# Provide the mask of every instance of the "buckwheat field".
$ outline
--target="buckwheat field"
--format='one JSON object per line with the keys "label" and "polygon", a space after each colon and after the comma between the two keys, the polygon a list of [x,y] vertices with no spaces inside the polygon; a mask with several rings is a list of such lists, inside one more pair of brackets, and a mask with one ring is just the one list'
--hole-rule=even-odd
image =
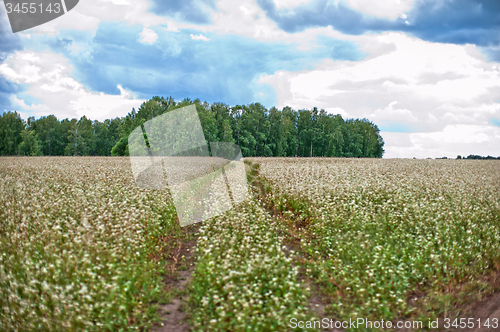
{"label": "buckwheat field", "polygon": [[0,331],[99,331],[138,330],[148,326],[155,313],[150,303],[161,293],[162,285],[160,274],[163,269],[161,256],[168,254],[181,236],[180,229],[175,223],[175,210],[165,191],[148,191],[136,187],[127,158],[51,157],[29,158],[0,158]]}
{"label": "buckwheat field", "polygon": [[287,232],[291,240],[299,243],[305,257],[302,261],[308,275],[319,284],[329,303],[329,310],[335,318],[346,319],[359,317],[391,320],[403,317],[424,319],[459,314],[460,308],[497,288],[500,269],[500,163],[496,161],[444,160],[304,159],[276,159],[253,159],[261,165],[259,170],[271,189],[265,200],[277,212],[282,224],[288,225]]}
{"label": "buckwheat field", "polygon": [[181,247],[196,237],[191,277],[183,295],[185,318],[192,331],[291,331],[290,322],[322,319],[310,304],[312,298],[320,299],[324,306],[323,317],[341,320],[361,317],[374,320],[427,319],[437,317],[454,317],[499,288],[500,256],[500,162],[484,160],[404,160],[317,158],[251,158],[246,161],[251,194],[249,199],[224,214],[201,222],[195,230],[181,227],[168,190],[141,189],[135,183],[128,158],[66,157],[0,158],[0,331],[148,331],[170,317],[159,317],[157,305],[175,294],[175,290],[165,288],[164,279],[176,273],[171,262],[182,262]]}

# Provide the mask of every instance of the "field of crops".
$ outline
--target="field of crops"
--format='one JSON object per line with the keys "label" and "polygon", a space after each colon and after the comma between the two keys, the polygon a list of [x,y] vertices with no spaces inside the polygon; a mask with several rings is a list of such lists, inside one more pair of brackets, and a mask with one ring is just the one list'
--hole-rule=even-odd
{"label": "field of crops", "polygon": [[469,302],[475,301],[498,287],[498,273],[500,269],[500,165],[497,161],[423,160],[283,159],[253,159],[260,164],[260,172],[271,189],[265,200],[277,212],[282,223],[286,225],[290,240],[299,242],[306,259],[302,262],[311,279],[320,285],[330,304],[328,312],[339,320],[358,317],[391,320],[403,317],[425,319],[438,316],[459,314],[459,309]]}
{"label": "field of crops", "polygon": [[368,318],[376,320],[419,319],[458,315],[462,309],[498,289],[500,266],[500,163],[496,161],[452,160],[406,160],[299,158],[251,158],[247,163],[253,197],[224,214],[200,223],[195,235],[180,227],[168,190],[140,189],[135,183],[128,158],[58,157],[0,158],[0,331],[149,331],[158,318],[156,305],[169,296],[163,281],[176,273],[171,263],[180,261],[181,247],[197,236],[191,278],[186,289],[182,291],[186,318],[193,331],[289,331],[291,318],[301,321],[321,319],[310,307],[311,296],[320,297],[326,306],[324,316],[335,319]]}
{"label": "field of crops", "polygon": [[128,158],[50,157],[28,158],[0,158],[0,331],[101,331],[136,330],[149,327],[156,311],[149,303],[162,294],[161,274],[166,268],[165,260],[183,236],[180,227],[175,222],[175,210],[165,190],[151,191],[140,189],[135,185]]}

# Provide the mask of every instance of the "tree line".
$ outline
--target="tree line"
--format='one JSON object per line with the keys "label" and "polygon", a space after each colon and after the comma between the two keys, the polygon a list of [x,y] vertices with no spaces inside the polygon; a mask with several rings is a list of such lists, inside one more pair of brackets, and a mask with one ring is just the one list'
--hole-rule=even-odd
{"label": "tree line", "polygon": [[231,142],[240,146],[244,157],[265,156],[312,157],[363,157],[382,158],[384,142],[376,125],[367,119],[343,119],[341,115],[333,115],[315,107],[311,110],[294,110],[288,106],[280,110],[274,107],[268,110],[259,103],[231,106],[221,103],[208,104],[197,99],[193,101],[187,98],[177,103],[172,97],[166,98],[156,96],[142,104],[137,111],[133,108],[125,117],[98,121],[93,121],[84,116],[79,119],[64,119],[60,121],[53,115],[45,116],[38,119],[30,116],[25,122],[17,112],[7,112],[0,116],[0,155],[62,156],[110,156],[128,155],[128,136],[137,127],[149,120],[168,111],[195,104],[202,125],[206,140],[210,142]]}
{"label": "tree line", "polygon": [[458,155],[456,159],[473,159],[488,160],[492,160],[497,159],[495,160],[500,160],[500,156],[496,157],[488,155],[488,156],[472,155],[472,154],[465,157],[460,156],[462,155]]}

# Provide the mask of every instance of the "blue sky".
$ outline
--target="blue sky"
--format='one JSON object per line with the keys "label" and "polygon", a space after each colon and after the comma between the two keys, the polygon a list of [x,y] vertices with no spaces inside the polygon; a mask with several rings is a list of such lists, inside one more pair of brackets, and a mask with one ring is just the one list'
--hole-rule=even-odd
{"label": "blue sky", "polygon": [[345,117],[366,117],[379,125],[386,144],[386,157],[435,157],[473,154],[500,155],[500,2],[496,0],[390,0],[382,1],[360,0],[166,0],[81,0],[76,7],[61,17],[38,27],[13,34],[3,4],[0,5],[0,111],[18,110],[24,117],[54,114],[59,118],[86,116],[98,120],[126,115],[130,110],[155,95],[172,96],[178,100],[188,97],[210,102],[223,102],[230,105],[260,102],[268,108],[290,106],[296,109],[317,107]]}

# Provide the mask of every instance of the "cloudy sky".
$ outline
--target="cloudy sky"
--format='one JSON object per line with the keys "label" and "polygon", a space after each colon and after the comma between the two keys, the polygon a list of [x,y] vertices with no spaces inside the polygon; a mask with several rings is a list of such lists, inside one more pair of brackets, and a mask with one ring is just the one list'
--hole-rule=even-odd
{"label": "cloudy sky", "polygon": [[0,112],[16,110],[25,117],[55,114],[59,119],[85,116],[99,120],[123,116],[146,100],[156,95],[182,100],[187,97],[209,102],[223,102],[230,105],[259,102],[268,108],[289,106],[298,109],[317,107],[348,118],[367,118],[377,124],[385,141],[385,158],[455,157],[460,154],[500,155],[500,1],[495,0],[126,0],[80,0],[77,6],[66,14],[48,23],[16,34],[12,33],[3,3],[0,4]]}

